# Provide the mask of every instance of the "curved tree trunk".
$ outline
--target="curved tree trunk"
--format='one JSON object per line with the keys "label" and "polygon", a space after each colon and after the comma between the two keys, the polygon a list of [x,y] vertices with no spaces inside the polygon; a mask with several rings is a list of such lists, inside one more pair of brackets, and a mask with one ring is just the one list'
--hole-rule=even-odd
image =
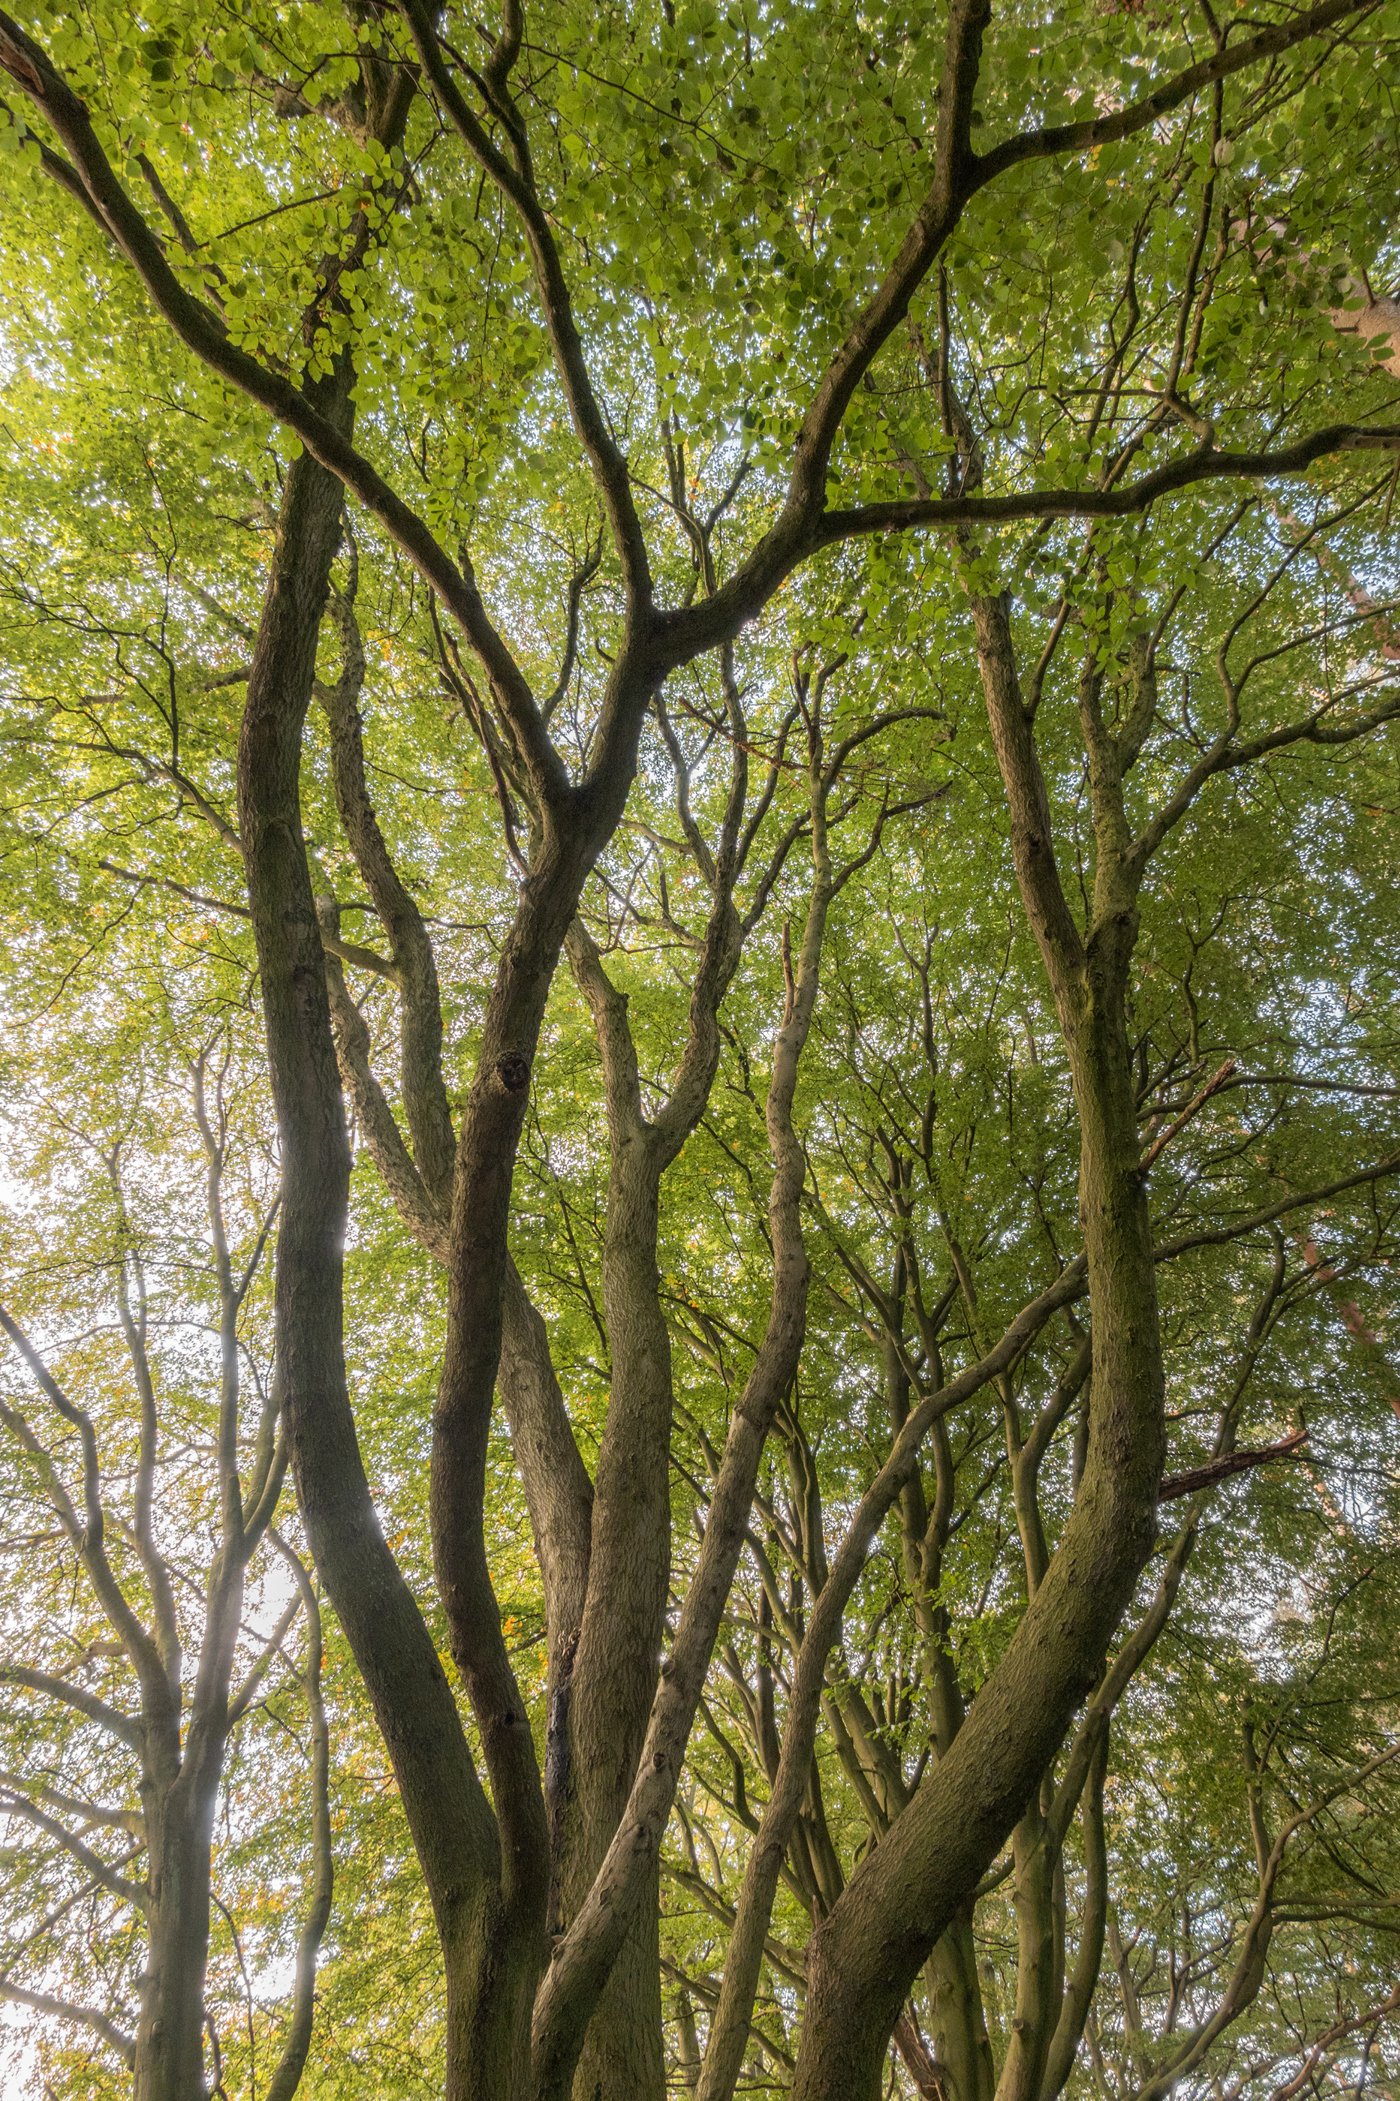
{"label": "curved tree trunk", "polygon": [[1076,1709],[1097,1682],[1107,1649],[1154,1541],[1156,1496],[1164,1448],[1164,1390],[1150,1222],[1139,1151],[1125,1005],[1140,876],[1127,836],[1113,754],[1089,730],[1098,854],[1091,932],[1081,939],[1058,880],[1046,793],[1019,687],[1005,602],[973,599],[983,682],[1011,823],[1013,857],[1024,906],[1041,948],[1068,1052],[1081,1132],[1080,1203],[1093,1313],[1093,1382],[1086,1470],[1074,1512],[1004,1658],[983,1688],[950,1748],[878,1849],[867,1857],[809,1946],[807,2014],[793,2091],[796,2101],[876,2101],[888,2040],[914,1977],[1031,1801]]}
{"label": "curved tree trunk", "polygon": [[[447,2093],[454,2098],[507,2092],[514,2035],[497,2027],[500,1855],[494,1818],[472,1763],[455,1704],[430,1634],[383,1537],[364,1473],[346,1388],[342,1336],[342,1272],[350,1161],[326,988],[325,967],[300,819],[299,777],[302,733],[332,561],[339,542],[343,496],[339,481],[306,454],[288,472],[270,581],[250,671],[239,753],[239,806],[248,894],[259,959],[269,1064],[283,1163],[283,1197],[277,1248],[278,1379],[304,1519],[319,1568],[366,1684],[392,1761],[437,1921],[448,1981]],[[348,424],[347,373],[327,407]]]}

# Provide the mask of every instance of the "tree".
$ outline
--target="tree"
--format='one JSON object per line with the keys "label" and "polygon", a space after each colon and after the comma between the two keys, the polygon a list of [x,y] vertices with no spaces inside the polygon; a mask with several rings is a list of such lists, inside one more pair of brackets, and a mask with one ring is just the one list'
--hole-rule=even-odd
{"label": "tree", "polygon": [[[0,1305],[12,1361],[9,1395],[1,1401],[15,1642],[0,1661],[8,1693],[0,1807],[23,1842],[12,1860],[22,1906],[10,1917],[0,1990],[7,1999],[88,2031],[121,2060],[141,2097],[200,2091],[207,2032],[221,2086],[220,1996],[206,1988],[212,1898],[227,1919],[246,1986],[245,1949],[231,1908],[213,1894],[212,1845],[231,1752],[263,1769],[265,1786],[289,1781],[275,1748],[246,1740],[262,1710],[285,1729],[288,1676],[309,1725],[311,1895],[297,1945],[291,2009],[264,2091],[285,2100],[297,2090],[310,2039],[315,1961],[331,1901],[329,1745],[321,1693],[321,1628],[315,1589],[298,1553],[272,1526],[287,1466],[275,1394],[247,1314],[277,1205],[258,1211],[257,1171],[231,1133],[223,1067],[202,1050],[191,1067],[193,1117],[204,1152],[208,1243],[181,1257],[153,1228],[149,1189],[132,1187],[152,1129],[138,1109],[89,1145],[106,1186],[108,1243],[86,1274],[30,1220],[13,1222],[10,1275],[31,1301],[29,1327]],[[285,1594],[270,1630],[260,1633],[244,1617],[250,1570],[263,1605]],[[305,1654],[297,1663],[284,1647],[298,1619],[306,1619]],[[47,1990],[56,1956],[77,1982]],[[247,2007],[250,2076],[257,2077],[252,2000]],[[152,1297],[152,1256],[170,1281]],[[31,1333],[36,1316],[54,1339],[41,1348]],[[75,1315],[89,1320],[70,1340],[62,1331]]]}
{"label": "tree", "polygon": [[[18,180],[41,223],[126,303],[132,339],[188,427],[126,419],[157,526],[137,611],[18,556],[14,604],[65,662],[58,709],[31,686],[43,738],[74,724],[94,795],[175,794],[245,885],[284,1178],[277,1239],[278,1378],[303,1517],[389,1750],[446,1964],[447,2090],[655,2094],[664,2073],[657,1872],[742,1558],[767,1604],[757,1609],[753,1743],[770,1789],[735,1910],[723,1990],[708,2022],[701,2091],[732,2092],[785,1872],[811,1901],[795,2091],[874,2093],[897,2032],[919,2078],[938,2078],[905,2009],[927,1963],[963,2089],[984,2076],[968,1910],[1010,1839],[1022,1960],[1001,2078],[1008,2096],[1068,2078],[1097,1984],[1097,1801],[1109,1719],[1163,1629],[1206,1505],[1193,1501],[1156,1600],[1112,1646],[1153,1548],[1158,1490],[1183,1478],[1199,1498],[1241,1469],[1235,1445],[1255,1362],[1327,1265],[1289,1255],[1321,1204],[1384,1184],[1394,1149],[1356,1112],[1322,1161],[1292,1106],[1318,1082],[1361,1104],[1389,1098],[1384,1029],[1364,1043],[1374,1097],[1332,1066],[1319,988],[1330,978],[1299,925],[1289,929],[1305,995],[1279,981],[1232,1010],[1223,1059],[1204,1065],[1198,956],[1249,956],[1259,897],[1228,893],[1207,868],[1227,825],[1261,865],[1359,799],[1399,705],[1375,598],[1377,524],[1388,517],[1393,307],[1371,295],[1388,231],[1357,165],[1393,150],[1376,82],[1392,49],[1390,16],[1343,0],[1236,34],[1200,23],[952,9],[931,36],[922,21],[741,11],[593,23],[562,10],[488,36],[408,2],[400,14],[281,10],[199,27],[0,20]],[[473,1720],[465,1727],[430,1625],[375,1516],[345,1374],[343,1244],[351,1183],[343,1100],[411,1234],[443,1263],[445,1317],[427,1514],[446,1641]],[[576,1254],[609,1395],[596,1467],[586,1467],[543,1324],[511,1260],[512,1203],[561,953],[589,1010],[608,1115],[600,1261]],[[709,1115],[727,1029],[733,1086],[763,1100],[767,1242],[721,1436],[698,1430],[704,1534],[683,1554],[670,1522],[677,1333],[719,1369],[725,1351],[708,1291],[667,1306],[658,1273],[663,1181]],[[960,1002],[941,909],[955,900],[981,939],[1014,871],[1005,1143],[1023,1054],[1061,1145],[1030,1175],[1033,1203],[971,1187],[977,1117],[947,1102],[935,1014]],[[475,739],[500,816],[444,842],[373,781],[361,720],[369,569],[375,628]],[[830,1169],[794,1120],[835,905],[878,899],[924,1021],[909,1073],[867,1097],[869,935],[848,987],[848,1048],[813,1099],[830,1119]],[[972,1674],[951,1653],[943,1573],[959,1508],[949,1421],[1001,1418],[1024,1604]],[[891,1770],[886,1718],[828,1669],[872,1547],[896,1521],[919,1646],[924,1753]],[[544,1578],[550,1654],[542,1760],[492,1584],[491,1409],[499,1388]],[[814,1355],[838,1391],[873,1349],[889,1394],[885,1455],[830,1537],[797,1396]],[[249,403],[296,447],[275,480],[276,535],[259,609],[246,552],[220,578],[217,502],[255,479]],[[843,1865],[821,1816],[815,1731],[848,1742],[878,1843]],[[1164,1344],[1156,1274],[1170,1260],[1205,1278],[1214,1351],[1239,1353],[1223,1397],[1190,1321]],[[775,1429],[803,1515],[768,1512],[801,1590],[785,1598],[754,1527]],[[1083,1966],[1065,1993],[1063,1848],[1082,1800],[1086,1893]],[[849,1277],[840,1342],[817,1339],[807,1303],[815,1232]],[[1202,2052],[1257,2000],[1272,1929],[1268,1838],[1249,1960]],[[142,896],[153,884],[201,901],[183,838],[171,866],[113,856],[102,872]],[[1166,1440],[1168,1362],[1212,1437],[1172,1474]],[[362,982],[397,1003],[398,1072],[387,1080]],[[444,763],[431,717],[389,731],[412,766]],[[245,681],[234,810],[221,694]],[[496,938],[491,991],[455,944],[484,920]],[[658,999],[644,1062],[625,974]],[[1384,1774],[1387,1743],[1339,1749],[1348,1773]],[[122,689],[96,690],[84,649],[114,648]],[[346,906],[369,910],[384,953],[344,932]],[[247,652],[214,662],[196,607]],[[1296,836],[1254,808],[1253,781],[1288,806]],[[1190,1146],[1206,1147],[1154,1218],[1153,1199]],[[1274,1069],[1239,1064],[1245,1044],[1289,1045]],[[762,946],[780,895],[800,935]],[[779,1743],[773,1658],[793,1653]],[[1045,1467],[1073,1458],[1049,1519]]]}

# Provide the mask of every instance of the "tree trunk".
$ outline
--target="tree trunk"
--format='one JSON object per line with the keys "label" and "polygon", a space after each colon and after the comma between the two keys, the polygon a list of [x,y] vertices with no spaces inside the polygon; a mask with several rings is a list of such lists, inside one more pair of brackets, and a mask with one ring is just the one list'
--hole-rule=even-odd
{"label": "tree trunk", "polygon": [[201,1788],[197,1797],[178,1780],[153,1809],[149,1856],[152,1911],[134,2072],[134,2101],[195,2101],[204,2094],[204,1982],[209,1936],[211,1834],[218,1775],[214,1774],[214,1792]]}
{"label": "tree trunk", "polygon": [[[519,2038],[499,2025],[500,1853],[494,1817],[472,1763],[455,1702],[427,1627],[384,1539],[365,1477],[346,1388],[343,1352],[342,1263],[350,1162],[328,1005],[324,962],[301,826],[299,790],[301,743],[332,559],[339,543],[343,494],[338,480],[304,453],[288,471],[270,580],[250,670],[239,752],[239,810],[249,902],[259,961],[269,1067],[284,1167],[277,1252],[278,1379],[302,1510],[316,1561],[370,1695],[395,1773],[435,1914],[447,1975],[446,2094],[454,2101],[508,2093]],[[349,372],[322,388],[324,409],[348,429]]]}
{"label": "tree trunk", "polygon": [[[563,1923],[571,1920],[581,1905],[617,1831],[635,1778],[657,1682],[670,1561],[670,1493],[671,1365],[669,1332],[657,1296],[658,1177],[643,1128],[614,1134],[604,1261],[604,1298],[613,1374],[608,1423],[595,1484],[588,1595],[574,1668],[570,1718],[570,1785],[563,1819],[560,1874]],[[659,1872],[653,1865],[648,1889],[593,2015],[574,2084],[575,2101],[660,2101],[665,2081],[659,1952]]]}
{"label": "tree trunk", "polygon": [[995,2067],[986,2025],[970,1911],[970,1906],[944,1932],[925,1966],[934,2056],[942,2069],[947,2101],[992,2101],[996,2085]]}
{"label": "tree trunk", "polygon": [[914,1977],[1031,1801],[1079,1703],[1092,1689],[1155,1536],[1155,1505],[1164,1447],[1164,1389],[1149,1213],[1139,1153],[1124,997],[1136,926],[1135,883],[1103,778],[1095,777],[1099,849],[1091,937],[1084,943],[1059,885],[1045,789],[1017,679],[1006,602],[973,599],[984,687],[1011,823],[1013,858],[1025,910],[1042,951],[1070,1061],[1081,1135],[1081,1214],[1093,1317],[1093,1383],[1086,1471],[1074,1512],[1002,1661],[985,1684],[950,1748],[881,1845],[863,1863],[809,1947],[807,2015],[793,2090],[795,2101],[876,2101],[888,2040]]}

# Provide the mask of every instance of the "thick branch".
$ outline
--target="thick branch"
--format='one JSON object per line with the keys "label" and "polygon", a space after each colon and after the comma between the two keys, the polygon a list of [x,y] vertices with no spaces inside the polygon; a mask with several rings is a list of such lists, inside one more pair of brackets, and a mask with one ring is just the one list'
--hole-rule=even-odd
{"label": "thick branch", "polygon": [[305,391],[229,341],[221,315],[187,290],[167,261],[162,244],[115,175],[82,102],[44,52],[6,15],[0,12],[0,60],[52,126],[75,165],[69,189],[80,183],[99,222],[139,275],[158,312],[196,357],[294,431],[314,458],[332,473],[376,516],[448,608],[480,658],[536,772],[542,792],[561,796],[567,786],[563,768],[546,734],[526,679],[487,613],[473,578],[454,564],[424,521],[405,503]]}
{"label": "thick branch", "polygon": [[1121,110],[1077,124],[1043,128],[1008,140],[976,160],[976,184],[979,188],[1021,162],[1064,154],[1087,153],[1155,124],[1170,110],[1177,108],[1207,87],[1270,57],[1274,57],[1348,19],[1362,20],[1376,10],[1376,0],[1324,0],[1324,4],[1303,15],[1296,15],[1243,42],[1223,45],[1208,59],[1177,74],[1172,80]]}
{"label": "thick branch", "polygon": [[9,1663],[0,1663],[0,1682],[7,1681],[47,1695],[70,1707],[138,1753],[143,1749],[144,1735],[140,1722],[124,1715],[99,1698],[48,1673]]}
{"label": "thick branch", "polygon": [[23,1795],[11,1790],[5,1790],[0,1802],[5,1812],[30,1824],[52,1839],[76,1860],[89,1876],[121,1901],[145,1912],[150,1909],[151,1900],[145,1887],[124,1877],[81,1839]]}
{"label": "thick branch", "polygon": [[1213,1460],[1201,1467],[1176,1476],[1164,1477],[1158,1491],[1159,1503],[1195,1493],[1231,1476],[1277,1459],[1294,1456],[1307,1437],[1307,1430],[1299,1430],[1286,1439],[1266,1447],[1240,1449]]}
{"label": "thick branch", "polygon": [[135,2066],[135,2042],[99,2011],[63,2000],[53,1995],[32,1991],[8,1979],[0,1978],[0,1997],[52,2017],[74,2022],[89,2029],[118,2054],[129,2069]]}

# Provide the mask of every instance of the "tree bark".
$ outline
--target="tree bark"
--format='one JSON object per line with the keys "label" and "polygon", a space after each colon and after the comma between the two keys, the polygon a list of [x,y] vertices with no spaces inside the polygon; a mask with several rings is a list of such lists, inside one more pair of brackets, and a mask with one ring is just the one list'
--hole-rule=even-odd
{"label": "tree bark", "polygon": [[1097,1682],[1108,1645],[1155,1538],[1155,1502],[1164,1446],[1164,1392],[1149,1214],[1142,1180],[1124,1000],[1136,921],[1136,884],[1103,750],[1091,751],[1099,850],[1091,938],[1083,942],[1059,884],[1046,794],[1019,686],[1005,601],[972,601],[987,706],[1011,821],[1013,859],[1024,905],[1044,959],[1069,1057],[1081,1132],[1081,1213],[1093,1313],[1094,1371],[1086,1472],[1061,1543],[1002,1660],[982,1690],[952,1745],[878,1849],[864,1860],[809,1948],[807,2016],[793,2089],[796,2101],[875,2101],[888,2039],[914,1977],[1017,1822],[1059,1747],[1072,1713]]}
{"label": "tree bark", "polygon": [[[350,1164],[326,988],[325,965],[301,825],[299,789],[301,742],[330,570],[340,538],[342,491],[335,477],[305,454],[289,469],[269,584],[252,661],[239,748],[238,794],[247,886],[259,960],[269,1064],[283,1164],[283,1198],[277,1246],[278,1377],[303,1515],[317,1564],[364,1678],[396,1775],[436,1918],[447,1977],[446,2093],[454,2099],[498,2092],[510,2069],[513,2037],[499,2022],[500,1853],[494,1818],[473,1765],[451,1691],[426,1625],[383,1537],[364,1473],[346,1387],[343,1353],[342,1262]],[[342,370],[320,405],[348,428],[348,373]]]}

